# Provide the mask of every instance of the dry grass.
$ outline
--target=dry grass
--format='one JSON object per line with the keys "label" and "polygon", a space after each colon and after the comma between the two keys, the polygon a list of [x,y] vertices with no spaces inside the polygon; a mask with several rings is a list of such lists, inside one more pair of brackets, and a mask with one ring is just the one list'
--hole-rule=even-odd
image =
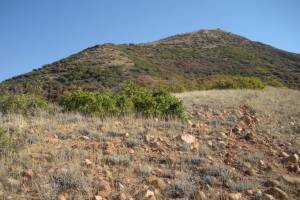
{"label": "dry grass", "polygon": [[[282,161],[280,152],[295,153],[300,153],[300,136],[295,127],[299,126],[299,92],[293,90],[269,88],[263,91],[206,91],[177,94],[184,102],[192,117],[193,125],[182,121],[138,118],[130,117],[101,119],[94,117],[87,117],[77,114],[65,113],[57,113],[53,114],[41,113],[31,116],[13,115],[0,115],[0,126],[15,144],[15,150],[0,156],[0,195],[4,192],[4,199],[42,199],[51,200],[62,194],[69,199],[92,199],[99,191],[99,179],[108,180],[112,191],[107,198],[112,200],[122,192],[129,198],[143,199],[146,190],[159,191],[155,194],[158,199],[170,199],[175,198],[188,199],[197,190],[202,189],[212,200],[225,192],[240,192],[248,199],[253,199],[255,195],[249,195],[248,190],[265,190],[263,183],[268,179],[275,179],[282,174],[291,173]],[[239,123],[242,113],[239,106],[245,104],[249,105],[256,111],[259,121],[254,128],[247,130],[255,133],[254,141],[247,141],[238,135],[230,135],[228,131],[235,125]],[[179,136],[184,133],[193,135],[196,139],[197,144],[187,144],[180,140]],[[167,186],[163,189],[157,189],[157,185],[153,184],[147,180],[152,177],[159,179]],[[285,190],[289,192],[291,199],[296,199],[297,189],[286,186]],[[252,167],[256,173],[250,176],[245,171],[245,165]],[[271,167],[271,171],[267,171],[259,164],[261,160]],[[230,155],[234,156],[231,161]]]}
{"label": "dry grass", "polygon": [[181,93],[175,95],[182,99],[189,110],[193,109],[193,105],[205,105],[211,108],[218,109],[232,108],[236,108],[241,105],[248,105],[258,111],[267,112],[275,112],[284,114],[295,115],[300,115],[300,91],[291,89],[267,87],[266,89],[262,90],[218,90],[198,91]]}

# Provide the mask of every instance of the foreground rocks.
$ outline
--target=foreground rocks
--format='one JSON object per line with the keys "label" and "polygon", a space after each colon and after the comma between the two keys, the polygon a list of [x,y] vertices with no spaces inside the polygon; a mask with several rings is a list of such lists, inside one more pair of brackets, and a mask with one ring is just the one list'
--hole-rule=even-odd
{"label": "foreground rocks", "polygon": [[[20,140],[15,139],[17,144],[16,153],[0,159],[0,199],[40,199],[79,200],[83,199],[106,200],[135,200],[146,199],[157,200],[172,199],[219,200],[274,200],[285,199],[298,200],[300,183],[299,164],[300,141],[295,128],[300,121],[298,116],[290,117],[255,111],[250,106],[220,107],[216,105],[207,106],[202,104],[191,103],[190,121],[155,119],[146,119],[137,117],[111,118],[103,119],[94,117],[60,114],[55,115],[19,117],[15,119],[11,116],[1,120],[1,126],[7,128],[12,136],[19,136]],[[34,141],[32,137],[39,137]],[[38,133],[32,136],[31,132]],[[290,125],[291,120],[294,124]]]}

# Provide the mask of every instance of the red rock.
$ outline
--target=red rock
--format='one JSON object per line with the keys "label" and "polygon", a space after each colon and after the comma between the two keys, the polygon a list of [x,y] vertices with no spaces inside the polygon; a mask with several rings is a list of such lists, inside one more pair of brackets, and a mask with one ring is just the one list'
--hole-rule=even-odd
{"label": "red rock", "polygon": [[105,198],[105,197],[109,196],[109,195],[111,192],[111,188],[109,182],[105,181],[107,180],[101,179],[100,179],[98,183],[98,187],[99,191],[98,190],[98,195],[100,195],[100,196]]}
{"label": "red rock", "polygon": [[118,198],[120,200],[126,200],[127,198],[125,194],[123,193],[121,193]]}

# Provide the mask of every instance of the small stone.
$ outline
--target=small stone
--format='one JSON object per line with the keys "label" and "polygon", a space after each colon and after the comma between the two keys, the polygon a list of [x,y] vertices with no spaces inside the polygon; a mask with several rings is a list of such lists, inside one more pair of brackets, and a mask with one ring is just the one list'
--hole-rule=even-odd
{"label": "small stone", "polygon": [[288,196],[288,194],[279,188],[277,187],[272,187],[272,188],[266,191],[266,193],[270,194],[276,198],[281,199],[289,199]]}
{"label": "small stone", "polygon": [[241,134],[243,130],[243,128],[237,125],[232,129],[233,134],[234,133],[237,134]]}
{"label": "small stone", "polygon": [[209,161],[214,161],[214,158],[212,156],[208,155],[209,156],[206,156]]}
{"label": "small stone", "polygon": [[85,159],[84,163],[85,163],[86,166],[88,166],[92,165],[92,163],[89,159]]}
{"label": "small stone", "polygon": [[103,198],[101,196],[97,195],[93,198],[96,200],[103,200]]}
{"label": "small stone", "polygon": [[227,138],[227,136],[225,132],[220,132],[219,134],[222,139],[223,137],[223,139]]}
{"label": "small stone", "polygon": [[252,196],[254,193],[254,191],[252,190],[246,190],[246,194],[250,196]]}
{"label": "small stone", "polygon": [[181,140],[186,143],[189,144],[191,144],[195,142],[196,140],[196,138],[192,135],[188,134],[184,134],[180,136]]}
{"label": "small stone", "polygon": [[58,196],[57,200],[66,200],[65,196],[61,194],[61,195]]}
{"label": "small stone", "polygon": [[285,158],[288,158],[290,155],[287,153],[283,151],[282,153],[281,151],[281,155]]}
{"label": "small stone", "polygon": [[127,197],[126,196],[124,193],[121,193],[118,198],[120,200],[126,200]]}
{"label": "small stone", "polygon": [[213,142],[211,141],[209,141],[207,142],[208,146],[212,147],[213,146]]}
{"label": "small stone", "polygon": [[265,162],[263,160],[259,160],[259,164],[261,167],[265,167]]}
{"label": "small stone", "polygon": [[195,192],[194,195],[194,200],[207,200],[207,198],[204,192],[200,190],[199,190]]}
{"label": "small stone", "polygon": [[148,189],[145,193],[144,197],[148,199],[155,197],[155,195],[153,191],[149,190]]}
{"label": "small stone", "polygon": [[260,196],[261,198],[263,194],[261,190],[256,190],[255,192],[254,190],[255,196],[255,198],[256,196],[259,200]]}
{"label": "small stone", "polygon": [[250,176],[254,176],[256,173],[255,168],[254,170],[251,166],[250,168],[246,169],[245,173]]}
{"label": "small stone", "polygon": [[294,154],[289,157],[288,158],[289,161],[293,163],[298,163],[299,161],[299,156],[296,154]]}
{"label": "small stone", "polygon": [[118,187],[117,187],[119,191],[121,191],[125,189],[125,187],[122,183],[118,183]]}
{"label": "small stone", "polygon": [[191,150],[195,151],[199,150],[200,146],[200,143],[198,142],[194,142],[191,146]]}
{"label": "small stone", "polygon": [[162,191],[165,190],[166,186],[165,182],[161,179],[153,176],[149,177],[147,180],[149,183],[150,184],[156,188]]}
{"label": "small stone", "polygon": [[99,190],[98,195],[104,198],[108,196],[109,196],[109,195],[111,192],[111,188],[109,182],[105,181],[104,179],[100,179],[98,183],[98,186]]}
{"label": "small stone", "polygon": [[242,194],[240,193],[230,193],[229,195],[228,193],[229,200],[243,200]]}
{"label": "small stone", "polygon": [[34,174],[32,169],[29,169],[23,172],[24,177],[25,176],[30,178],[33,177]]}
{"label": "small stone", "polygon": [[272,195],[264,193],[262,196],[261,200],[276,200]]}
{"label": "small stone", "polygon": [[112,178],[112,172],[107,169],[104,169],[103,172],[104,175],[109,178]]}
{"label": "small stone", "polygon": [[295,122],[290,122],[289,124],[292,126],[296,125],[295,124]]}
{"label": "small stone", "polygon": [[127,151],[131,154],[134,154],[136,152],[131,148]]}
{"label": "small stone", "polygon": [[87,136],[82,136],[82,139],[86,140],[90,140],[91,139]]}
{"label": "small stone", "polygon": [[187,123],[190,125],[188,126],[193,126],[194,124],[191,120],[187,120]]}

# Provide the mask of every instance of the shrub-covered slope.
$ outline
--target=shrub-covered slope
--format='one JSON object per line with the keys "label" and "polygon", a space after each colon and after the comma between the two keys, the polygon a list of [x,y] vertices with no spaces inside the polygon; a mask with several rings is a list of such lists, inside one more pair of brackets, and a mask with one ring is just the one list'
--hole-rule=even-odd
{"label": "shrub-covered slope", "polygon": [[164,86],[169,88],[173,91],[178,91],[200,89],[208,89],[214,83],[210,83],[210,79],[216,81],[217,77],[227,80],[235,76],[256,77],[262,79],[266,84],[280,86],[284,85],[293,88],[300,89],[300,55],[283,51],[261,43],[253,41],[231,33],[217,29],[215,30],[204,30],[170,37],[165,39],[150,43],[142,44],[123,44],[119,45],[111,44],[98,45],[84,50],[67,58],[42,67],[29,73],[12,78],[1,83],[0,88],[1,92],[10,91],[18,93],[26,93],[30,92],[41,93],[50,99],[55,99],[62,94],[64,90],[77,87],[92,90],[98,90],[106,88],[118,88],[125,80],[132,80],[144,86],[151,87],[158,86]]}

